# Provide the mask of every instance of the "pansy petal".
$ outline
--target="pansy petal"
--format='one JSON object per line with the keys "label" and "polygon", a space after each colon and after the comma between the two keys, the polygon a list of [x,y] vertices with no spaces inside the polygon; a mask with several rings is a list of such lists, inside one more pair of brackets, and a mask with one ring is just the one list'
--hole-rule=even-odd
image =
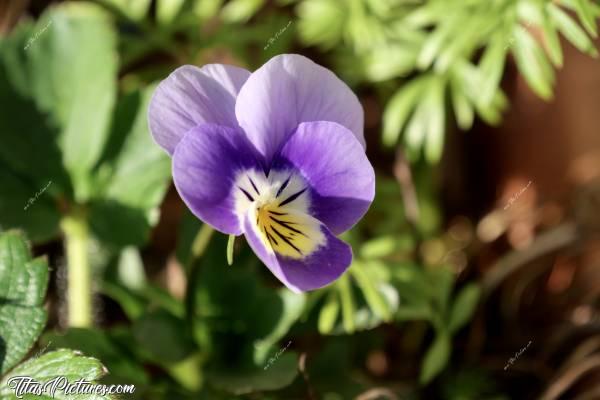
{"label": "pansy petal", "polygon": [[363,109],[356,96],[345,83],[329,70],[300,55],[280,55],[273,58],[252,74],[240,91],[236,102],[235,111],[239,123],[255,146],[268,161],[300,123],[314,121],[333,121],[345,126],[354,134],[364,148],[365,144],[363,129]]}
{"label": "pansy petal", "polygon": [[308,215],[303,216],[321,232],[320,244],[309,254],[304,257],[294,257],[282,256],[273,249],[261,234],[258,226],[254,221],[254,215],[250,213],[245,217],[244,228],[244,234],[250,246],[261,260],[280,281],[293,291],[300,292],[317,289],[327,285],[340,277],[349,266],[352,260],[352,250],[350,246],[333,235],[326,226]]}
{"label": "pansy petal", "polygon": [[171,155],[178,143],[189,130],[202,123],[212,123],[232,127],[238,127],[235,115],[235,102],[239,91],[250,75],[249,71],[239,67],[217,64],[209,64],[200,68],[190,65],[186,65],[177,69],[158,85],[150,103],[148,117],[149,125],[152,135],[157,143]]}
{"label": "pansy petal", "polygon": [[176,148],[173,157],[173,174],[174,182],[178,192],[185,203],[196,216],[219,231],[229,234],[241,234],[241,222],[235,213],[234,194],[234,183],[239,172],[254,169],[262,170],[262,166],[259,160],[259,155],[242,132],[238,129],[211,124],[203,124],[194,128],[187,133]]}
{"label": "pansy petal", "polygon": [[301,172],[311,188],[311,214],[326,225],[335,234],[339,234],[349,229],[365,214],[374,198],[375,188],[375,178],[374,171],[361,145],[348,129],[336,123],[321,121],[300,124],[294,134],[290,137],[274,160],[273,167],[282,169],[291,166]]}

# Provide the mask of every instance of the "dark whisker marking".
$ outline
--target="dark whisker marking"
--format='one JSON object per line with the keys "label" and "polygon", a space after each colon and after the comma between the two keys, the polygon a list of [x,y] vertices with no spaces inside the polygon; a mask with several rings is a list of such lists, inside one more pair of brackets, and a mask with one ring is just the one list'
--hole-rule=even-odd
{"label": "dark whisker marking", "polygon": [[268,210],[268,213],[279,216],[289,215],[286,213],[284,213],[272,211]]}
{"label": "dark whisker marking", "polygon": [[308,238],[308,236],[299,230],[293,227],[291,227],[287,221],[282,221],[270,216],[270,219],[282,226],[288,229],[293,232],[300,234]]}
{"label": "dark whisker marking", "polygon": [[275,244],[273,245],[278,245],[278,242],[276,240],[269,232],[265,231],[268,239],[271,242]]}
{"label": "dark whisker marking", "polygon": [[279,208],[280,207],[293,201],[299,197],[301,195],[307,190],[306,186],[305,188],[294,194],[290,196],[279,204]]}
{"label": "dark whisker marking", "polygon": [[289,183],[292,176],[290,175],[283,183],[279,189],[276,194],[276,198],[278,198],[286,187],[287,187]]}
{"label": "dark whisker marking", "polygon": [[248,200],[253,202],[254,200],[254,198],[244,189],[238,186],[238,187],[245,195],[248,199]]}
{"label": "dark whisker marking", "polygon": [[302,253],[287,237],[283,235],[276,229],[272,226],[271,227],[271,228],[275,234],[277,234],[283,241],[294,249],[301,255],[302,255]]}
{"label": "dark whisker marking", "polygon": [[253,188],[257,194],[258,195],[260,195],[260,193],[252,179],[251,180],[250,176],[247,176],[249,181],[251,184]]}

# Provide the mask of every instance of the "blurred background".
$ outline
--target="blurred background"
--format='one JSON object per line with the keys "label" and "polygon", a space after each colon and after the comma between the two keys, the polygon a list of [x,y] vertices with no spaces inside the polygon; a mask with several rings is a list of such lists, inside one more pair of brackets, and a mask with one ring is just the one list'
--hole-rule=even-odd
{"label": "blurred background", "polygon": [[[591,0],[133,0],[67,1],[0,1],[0,231],[19,230],[30,242],[34,256],[45,256],[51,271],[44,308],[48,316],[34,352],[69,347],[99,359],[111,371],[102,381],[136,384],[135,399],[244,399],[403,400],[600,399],[600,75],[597,33],[600,4]],[[254,70],[276,54],[299,53],[332,70],[353,88],[364,108],[367,151],[377,173],[377,196],[365,219],[342,238],[352,244],[355,257],[350,270],[332,285],[303,295],[286,290],[255,257],[241,237],[234,244],[232,266],[227,263],[228,240],[191,216],[172,185],[169,158],[151,140],[146,121],[148,101],[157,83],[182,64],[228,63]],[[5,330],[14,322],[0,318]]]}

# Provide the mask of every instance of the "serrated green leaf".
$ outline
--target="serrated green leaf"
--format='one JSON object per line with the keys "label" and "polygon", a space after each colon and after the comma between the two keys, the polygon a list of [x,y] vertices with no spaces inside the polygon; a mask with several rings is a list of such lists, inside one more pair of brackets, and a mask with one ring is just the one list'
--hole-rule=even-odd
{"label": "serrated green leaf", "polygon": [[426,384],[428,383],[443,370],[449,360],[451,352],[451,345],[449,336],[445,333],[439,331],[434,341],[429,348],[424,357],[421,369],[419,380],[421,384]]}
{"label": "serrated green leaf", "polygon": [[452,305],[448,324],[448,328],[451,334],[459,330],[471,317],[475,310],[480,297],[481,292],[480,287],[476,284],[469,284],[462,289],[456,297]]}
{"label": "serrated green leaf", "polygon": [[[17,367],[0,382],[0,398],[8,400],[12,400],[17,399],[14,390],[9,385],[11,378],[24,376],[31,377],[40,383],[44,383],[56,378],[65,377],[70,384],[80,379],[91,382],[95,382],[108,372],[101,363],[101,362],[93,358],[85,357],[73,350],[62,349],[35,357]],[[74,399],[73,395],[66,395],[59,388],[53,397],[51,393],[44,393],[49,397],[61,400]],[[90,395],[81,395],[76,398],[86,400],[100,400],[104,399],[108,400],[112,396]]]}
{"label": "serrated green leaf", "polygon": [[111,381],[123,382],[127,384],[144,385],[149,384],[149,378],[142,364],[133,355],[134,349],[128,347],[133,343],[129,324],[120,327],[103,330],[80,328],[71,328],[65,331],[44,333],[39,345],[46,350],[42,353],[66,348],[81,352],[89,357],[93,357],[101,361],[110,372]]}
{"label": "serrated green leaf", "polygon": [[0,375],[4,374],[24,357],[37,339],[46,323],[46,313],[42,306],[48,281],[48,267],[45,261],[40,259],[31,260],[31,254],[27,245],[23,238],[17,233],[10,232],[0,235]]}

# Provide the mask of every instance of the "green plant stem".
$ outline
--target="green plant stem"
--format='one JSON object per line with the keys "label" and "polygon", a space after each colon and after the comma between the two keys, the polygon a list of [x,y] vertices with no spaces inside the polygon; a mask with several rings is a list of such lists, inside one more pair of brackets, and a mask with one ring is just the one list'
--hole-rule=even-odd
{"label": "green plant stem", "polygon": [[69,327],[90,327],[92,324],[92,283],[91,270],[89,262],[87,249],[89,238],[87,222],[84,216],[77,213],[64,217],[61,223],[61,227],[65,236],[66,244],[66,251],[68,275],[68,289],[67,293],[68,311],[68,323]]}

